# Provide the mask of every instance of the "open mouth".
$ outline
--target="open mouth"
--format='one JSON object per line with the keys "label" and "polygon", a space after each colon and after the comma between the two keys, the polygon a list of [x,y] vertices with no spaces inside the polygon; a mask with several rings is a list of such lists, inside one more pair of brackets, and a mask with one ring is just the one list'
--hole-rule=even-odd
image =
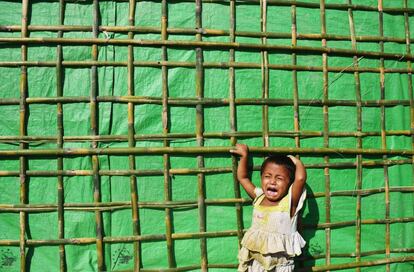
{"label": "open mouth", "polygon": [[266,190],[268,195],[271,196],[276,196],[277,194],[277,189],[274,187],[268,187]]}

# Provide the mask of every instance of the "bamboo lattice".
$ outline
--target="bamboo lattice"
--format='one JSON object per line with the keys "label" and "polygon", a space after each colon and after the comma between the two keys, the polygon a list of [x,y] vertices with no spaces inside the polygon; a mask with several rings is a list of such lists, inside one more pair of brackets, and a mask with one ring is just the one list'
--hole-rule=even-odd
{"label": "bamboo lattice", "polygon": [[[19,3],[21,24],[0,25],[0,50],[20,49],[20,59],[0,59],[0,67],[19,75],[19,94],[7,95],[7,90],[0,87],[0,110],[13,109],[19,112],[18,129],[14,134],[0,128],[0,183],[12,180],[19,188],[18,199],[10,203],[4,194],[0,199],[0,215],[18,215],[18,237],[0,235],[0,269],[18,262],[20,271],[32,270],[37,249],[44,247],[56,249],[59,271],[72,271],[75,266],[71,257],[73,250],[94,246],[94,271],[178,271],[227,269],[231,271],[237,267],[237,250],[247,226],[250,201],[240,188],[236,177],[237,159],[228,152],[238,142],[254,143],[250,148],[254,161],[253,172],[257,175],[261,158],[270,153],[300,155],[309,170],[307,216],[303,220],[304,236],[309,246],[297,260],[298,271],[329,271],[370,267],[392,271],[396,264],[414,263],[414,244],[410,241],[398,247],[394,240],[393,225],[412,234],[414,215],[412,209],[402,215],[394,212],[399,198],[404,196],[405,210],[414,205],[413,161],[414,157],[414,104],[412,80],[411,27],[414,5],[405,0],[398,7],[386,5],[380,0],[373,5],[356,4],[351,0],[335,1],[244,0],[110,1],[23,1]],[[52,106],[56,122],[53,135],[29,133],[31,111],[37,106]],[[85,104],[88,109],[88,133],[66,134],[65,106]],[[55,69],[54,95],[32,96],[30,70]],[[100,117],[102,105],[121,106],[126,108],[118,118],[126,124],[125,134],[100,133],[106,121]],[[93,214],[94,235],[69,237],[71,224],[65,219],[68,213]],[[29,191],[40,183],[36,178],[55,178],[56,202],[32,203]],[[31,217],[40,214],[56,214],[56,232],[43,238],[31,235]],[[185,97],[170,94],[176,69],[185,69],[194,74],[194,85]],[[92,188],[92,199],[75,202],[67,201],[68,179],[78,177]],[[100,78],[101,69],[125,71],[125,91],[103,92],[107,87]],[[207,85],[208,72],[217,70],[226,72],[226,96],[210,98]],[[122,5],[118,9],[127,9],[126,25],[103,24],[102,5],[110,3]],[[35,24],[31,22],[36,4],[57,5],[57,24]],[[141,78],[136,75],[142,69],[156,69],[160,95],[149,94],[137,87]],[[223,229],[210,223],[213,219],[209,207],[233,208],[234,229]],[[229,262],[212,260],[209,244],[212,240],[234,243],[233,256]],[[240,70],[260,74],[260,95],[253,89],[247,98],[240,94]],[[227,11],[228,29],[210,28],[203,25],[207,13],[205,6]],[[69,69],[88,73],[89,85],[75,95],[67,89],[68,80],[64,77]],[[89,6],[88,25],[65,25],[68,5]],[[182,4],[190,5],[193,25],[185,27],[170,25],[172,8]],[[336,108],[354,108],[355,130],[345,124],[338,131],[331,128]],[[140,3],[149,3],[158,9],[158,24],[154,26],[140,25],[137,15]],[[140,109],[152,104],[160,117],[160,131],[139,131],[146,124]],[[178,108],[192,109],[193,116],[182,117],[194,120],[193,131],[175,129],[174,111]],[[111,235],[112,217],[116,212],[129,212],[130,232]],[[228,178],[221,183],[230,184],[231,191],[228,197],[210,197],[209,180],[215,176]],[[118,186],[125,186],[122,177],[129,179],[126,188],[129,195],[123,200],[114,200],[101,188],[108,179]],[[241,108],[260,108],[256,122],[260,122],[261,129],[242,129]],[[364,238],[369,226],[383,226],[384,244],[379,248],[368,247]],[[238,29],[238,22],[252,19],[236,17],[242,8],[254,10],[261,25],[254,30]],[[224,109],[227,114],[228,130],[224,131],[206,129],[216,116],[207,114],[210,109]],[[150,233],[144,230],[146,211],[161,211],[163,219],[152,226],[163,225],[163,233]],[[192,263],[183,265],[179,242],[198,241],[197,256]],[[148,266],[147,244],[162,245],[165,258],[158,268]],[[336,34],[326,19],[331,11],[345,16],[348,35]],[[318,13],[320,23],[318,33],[302,32],[302,15],[307,12]],[[154,177],[163,181],[157,184],[161,196],[149,198],[139,190],[145,177]],[[381,197],[384,214],[376,218],[367,218],[363,212],[370,207],[363,201],[371,197]],[[354,94],[353,99],[332,94],[333,83],[344,75],[349,75],[354,89],[341,88],[341,92]],[[273,31],[271,12],[284,8],[289,14],[284,32]],[[301,80],[303,74],[314,75],[320,86],[318,95],[307,97]],[[389,16],[404,21],[404,36],[390,35],[383,28]],[[178,231],[178,211],[195,211],[194,228]],[[180,199],[176,191],[179,176],[196,188],[192,199]],[[362,15],[378,16],[378,30],[362,31],[355,18]],[[409,113],[398,117],[407,123],[401,128],[389,129],[390,109],[400,108]],[[352,249],[339,249],[335,243],[342,232],[350,228],[354,231]],[[274,111],[286,107],[290,107],[289,129],[274,124]],[[130,255],[121,268],[117,267],[122,251],[114,259],[110,249],[112,245],[131,246]],[[397,98],[389,93],[396,91],[386,82],[391,75],[404,79],[405,93]],[[91,50],[87,59],[65,59],[65,50],[74,46]],[[354,207],[354,217],[339,220],[341,211],[331,208],[344,199]],[[55,49],[55,59],[29,59],[31,49]],[[365,130],[366,111],[376,111],[379,125],[377,130]],[[319,112],[321,127],[303,125],[310,110]],[[290,74],[287,86],[274,86],[273,75],[282,72]],[[107,48],[127,54],[123,59],[102,57],[101,52]],[[370,187],[367,172],[381,169],[381,181]],[[123,158],[126,165],[121,170],[105,166],[113,158]],[[193,52],[194,58],[177,60],[171,57],[176,50]],[[142,167],[142,158],[161,159],[161,167]],[[140,49],[159,49],[156,60],[140,56]],[[337,171],[354,171],[354,180],[342,180]],[[364,75],[375,76],[374,89],[366,89]],[[30,166],[45,160],[53,160],[55,168]],[[395,168],[411,180],[398,183],[395,179]],[[219,61],[209,58],[209,53],[225,53],[226,59]],[[89,162],[71,169],[71,161],[84,158]],[[183,167],[176,160],[193,158],[194,164]],[[242,53],[259,55],[249,61],[239,57]],[[216,166],[209,161],[227,159],[226,165]],[[406,47],[402,52],[388,51],[389,46]],[[278,95],[279,89],[289,89],[289,98]],[[8,254],[10,248],[18,248],[16,259]],[[318,60],[310,64],[303,61],[306,56]],[[376,99],[366,95],[366,91],[378,93]],[[315,250],[316,240],[322,244],[322,250]],[[350,145],[340,143],[350,139],[354,142]],[[410,146],[394,143],[408,141]],[[342,42],[348,46],[335,46]],[[313,211],[310,202],[317,206]],[[337,184],[353,183],[347,186]]]}

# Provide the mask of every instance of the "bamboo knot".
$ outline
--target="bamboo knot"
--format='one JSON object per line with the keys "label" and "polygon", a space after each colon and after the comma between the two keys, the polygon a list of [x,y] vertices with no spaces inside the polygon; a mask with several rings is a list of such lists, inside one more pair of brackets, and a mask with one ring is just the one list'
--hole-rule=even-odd
{"label": "bamboo knot", "polygon": [[199,34],[203,34],[203,35],[207,34],[207,31],[203,28],[195,28],[196,32]]}

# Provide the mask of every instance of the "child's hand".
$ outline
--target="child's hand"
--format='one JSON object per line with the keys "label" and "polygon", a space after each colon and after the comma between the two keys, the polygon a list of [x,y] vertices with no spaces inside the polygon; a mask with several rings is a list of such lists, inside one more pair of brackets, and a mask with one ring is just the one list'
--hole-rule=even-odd
{"label": "child's hand", "polygon": [[236,154],[241,156],[242,157],[247,157],[248,155],[248,146],[244,144],[236,144],[235,149],[230,149],[230,153]]}
{"label": "child's hand", "polygon": [[287,157],[289,157],[296,166],[298,162],[301,163],[301,161],[294,156],[292,155],[287,155]]}

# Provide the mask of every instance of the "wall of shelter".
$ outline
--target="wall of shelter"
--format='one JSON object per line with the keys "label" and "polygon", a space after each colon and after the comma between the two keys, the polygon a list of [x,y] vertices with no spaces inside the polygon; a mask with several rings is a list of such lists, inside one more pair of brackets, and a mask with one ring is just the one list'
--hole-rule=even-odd
{"label": "wall of shelter", "polygon": [[297,259],[298,271],[408,271],[414,266],[413,98],[411,33],[414,26],[414,1],[353,0],[194,0],[124,0],[104,1],[24,0],[0,2],[0,271],[89,271],[234,271],[237,266],[237,253],[243,233],[251,224],[251,201],[236,181],[237,158],[230,156],[229,149],[237,142],[248,144],[254,157],[253,181],[259,186],[258,166],[268,153],[298,154],[308,169],[308,199],[303,213],[302,232],[307,244],[304,254]]}

